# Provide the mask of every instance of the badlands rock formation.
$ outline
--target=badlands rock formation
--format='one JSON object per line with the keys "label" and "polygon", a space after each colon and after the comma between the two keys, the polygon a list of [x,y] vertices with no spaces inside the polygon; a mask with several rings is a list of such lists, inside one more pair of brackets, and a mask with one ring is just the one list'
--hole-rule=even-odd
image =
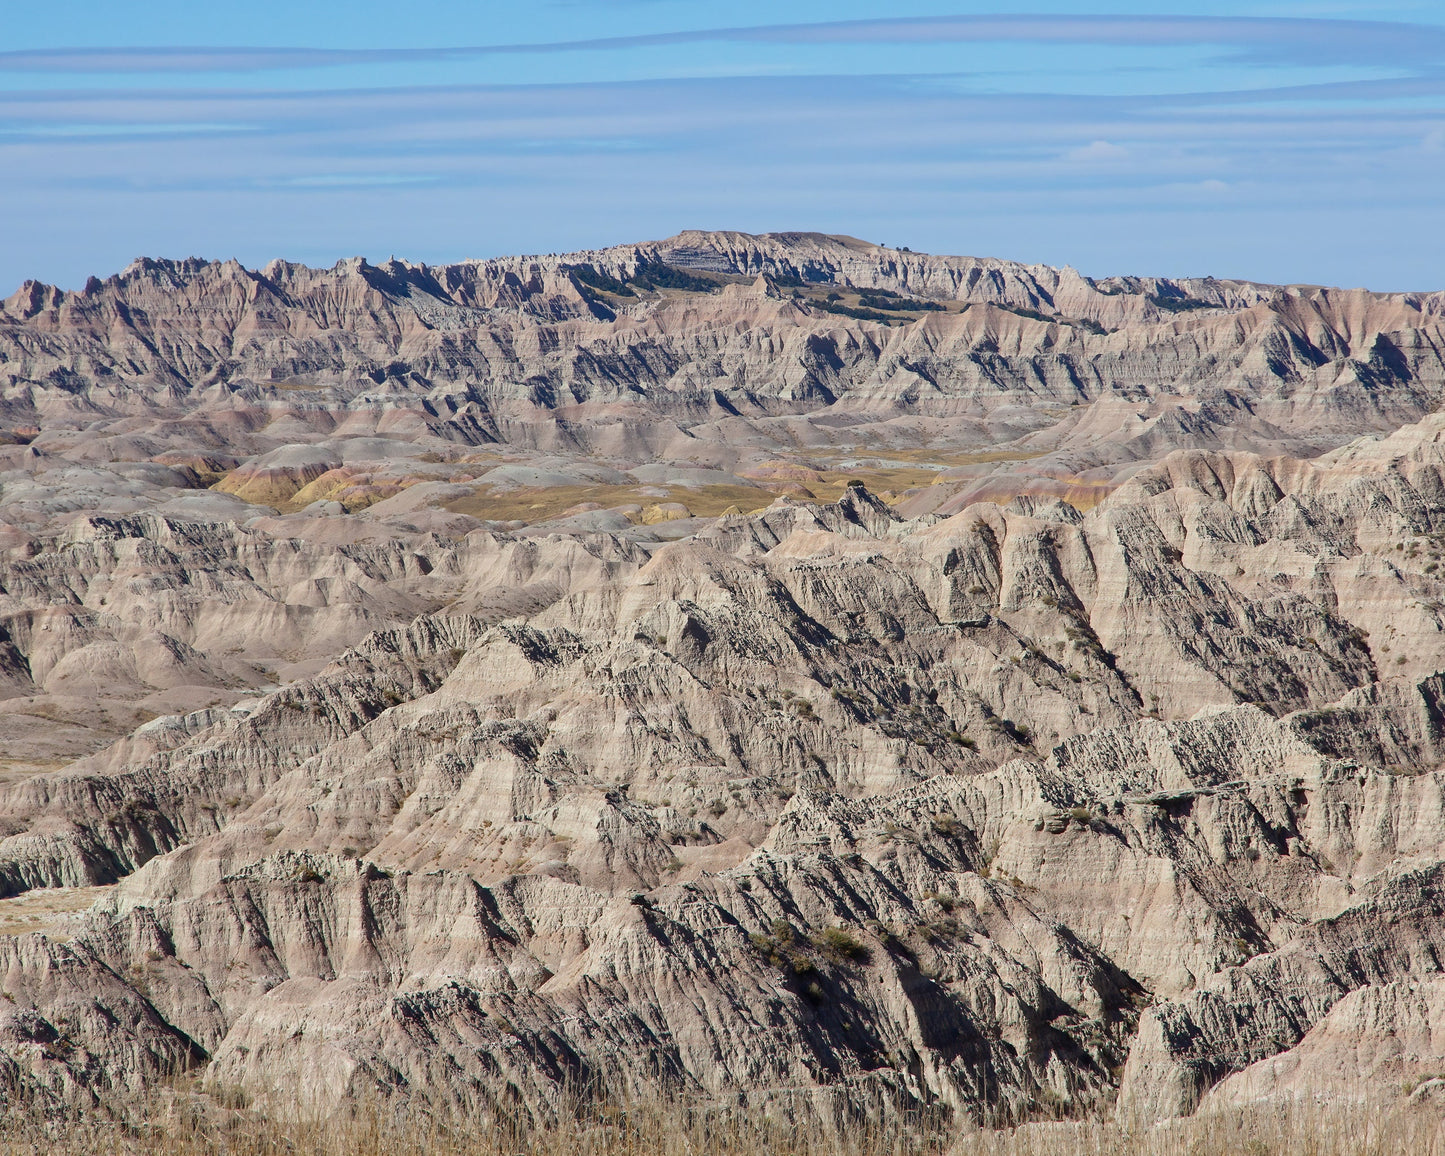
{"label": "badlands rock formation", "polygon": [[[0,422],[30,448],[10,451],[12,517],[70,499],[71,508],[134,507],[225,476],[219,490],[263,505],[335,494],[357,505],[408,484],[445,477],[460,448],[494,445],[610,458],[624,473],[650,461],[729,471],[780,449],[917,448],[925,434],[935,449],[988,449],[1046,457],[1054,474],[1085,473],[1184,447],[1321,450],[1368,431],[1388,432],[1435,409],[1445,385],[1441,333],[1445,297],[1257,285],[1231,281],[1085,277],[1066,269],[914,254],[816,234],[687,233],[664,242],[561,256],[483,261],[440,267],[346,261],[327,271],[275,262],[258,272],[228,263],[138,261],[121,274],[71,293],[28,282],[0,308]],[[103,466],[114,495],[85,493]],[[237,506],[214,499],[199,509],[235,513]]]}
{"label": "badlands rock formation", "polygon": [[95,904],[40,934],[0,935],[0,1087],[67,1102],[137,1091],[182,1067],[223,1099],[333,1111],[355,1096],[475,1110],[513,1098],[544,1118],[567,1087],[674,1093],[804,1114],[934,1105],[988,1121],[1064,1113],[1163,1116],[1314,1091],[1390,1097],[1445,1070],[1445,576],[1445,433],[1440,298],[1202,281],[1085,278],[1071,271],[899,252],[836,237],[697,234],[625,249],[434,268],[144,263],[75,295],[29,284],[0,313],[6,444],[0,490],[0,907],[93,887]]}

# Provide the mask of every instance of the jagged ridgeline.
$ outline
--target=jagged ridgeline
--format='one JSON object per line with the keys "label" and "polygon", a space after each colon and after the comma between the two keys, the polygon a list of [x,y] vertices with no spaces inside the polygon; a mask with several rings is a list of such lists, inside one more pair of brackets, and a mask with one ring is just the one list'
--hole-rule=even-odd
{"label": "jagged ridgeline", "polygon": [[1361,1090],[1390,1107],[1435,1111],[1445,1034],[1445,706],[1445,463],[1439,298],[1211,280],[1091,279],[1069,270],[918,254],[813,234],[693,234],[649,245],[445,266],[144,263],[74,294],[28,284],[0,312],[5,437],[0,475],[0,1095],[51,1110],[183,1095],[225,1112],[340,1114],[363,1102],[452,1117],[552,1120],[581,1094],[719,1106],[774,1120],[924,1119],[989,1125],[1061,1116],[1148,1121]]}
{"label": "jagged ridgeline", "polygon": [[[551,444],[563,449],[657,451],[691,425],[733,417],[760,422],[775,445],[792,445],[775,419],[828,409],[866,435],[900,409],[941,427],[958,443],[1049,431],[1035,449],[1098,449],[1081,413],[1060,424],[1058,405],[1149,402],[1143,430],[1115,431],[1104,455],[1110,461],[1150,456],[1169,439],[1219,443],[1270,440],[1314,450],[1370,428],[1384,432],[1434,409],[1442,386],[1440,294],[1377,294],[1213,279],[1088,278],[1074,271],[998,260],[931,256],[814,234],[685,233],[667,241],[558,256],[507,258],[442,266],[348,261],[323,271],[277,261],[256,272],[230,262],[140,260],[118,275],[69,293],[29,281],[0,309],[0,419],[15,438],[75,409],[107,428],[118,418],[165,413],[177,424],[150,440],[177,453],[236,450],[236,415],[287,403],[318,434],[316,413],[381,406],[406,412],[408,429],[463,443]],[[532,420],[536,407],[569,409],[566,431],[543,436]]]}

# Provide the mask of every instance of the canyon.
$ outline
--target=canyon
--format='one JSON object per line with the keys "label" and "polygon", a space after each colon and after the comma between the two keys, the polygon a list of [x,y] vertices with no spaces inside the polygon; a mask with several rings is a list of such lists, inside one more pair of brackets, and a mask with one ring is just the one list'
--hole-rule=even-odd
{"label": "canyon", "polygon": [[1405,1101],[1445,1071],[1445,701],[1445,293],[1393,294],[1200,278],[1086,277],[1074,270],[908,252],[821,234],[692,232],[644,245],[440,266],[143,261],[73,293],[30,282],[0,304],[0,1080],[5,1097],[82,1105],[159,1086],[182,1070],[217,1100],[333,1113],[364,1098],[476,1113],[515,1103],[542,1121],[578,1086],[734,1105],[800,1118],[928,1107],[989,1124],[1061,1116],[1155,1120],[1321,1093]]}

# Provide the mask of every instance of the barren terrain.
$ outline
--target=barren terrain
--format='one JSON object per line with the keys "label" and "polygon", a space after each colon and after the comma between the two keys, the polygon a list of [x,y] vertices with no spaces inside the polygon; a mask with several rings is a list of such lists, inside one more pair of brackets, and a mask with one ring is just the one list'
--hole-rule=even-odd
{"label": "barren terrain", "polygon": [[143,262],[73,294],[29,282],[0,306],[0,1078],[8,1096],[76,1106],[151,1094],[180,1073],[220,1103],[325,1114],[376,1101],[450,1110],[505,1103],[540,1121],[578,1086],[832,1121],[886,1107],[991,1124],[1063,1117],[1151,1122],[1329,1097],[1428,1113],[1445,1063],[1445,297],[1141,277],[1095,281],[1067,269],[910,253],[817,234],[690,233],[644,246],[436,267]]}

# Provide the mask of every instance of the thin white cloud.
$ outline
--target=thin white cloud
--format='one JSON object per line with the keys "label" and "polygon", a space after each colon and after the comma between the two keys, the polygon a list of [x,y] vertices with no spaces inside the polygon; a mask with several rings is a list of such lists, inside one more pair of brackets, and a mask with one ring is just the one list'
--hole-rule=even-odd
{"label": "thin white cloud", "polygon": [[[0,254],[0,287],[70,269],[79,277],[141,253],[246,252],[259,261],[304,244],[343,252],[453,253],[560,247],[663,234],[686,224],[782,227],[788,222],[926,247],[930,238],[910,223],[934,220],[933,248],[986,251],[1114,269],[1133,252],[1145,272],[1219,261],[1217,271],[1277,279],[1425,284],[1433,234],[1418,227],[1438,205],[1445,160],[1427,147],[1445,123],[1445,80],[1151,97],[987,94],[946,87],[944,78],[825,76],[597,82],[301,89],[269,82],[168,90],[156,82],[104,82],[107,91],[0,92],[0,170],[25,175],[0,192],[0,216],[25,223]],[[1205,241],[1225,231],[1273,253],[1227,268]],[[1372,221],[1374,243],[1358,252],[1317,245],[1320,234],[1352,235],[1357,217]],[[1309,228],[1282,212],[1308,188]],[[1224,213],[1238,219],[1227,231],[1209,224]],[[1341,272],[1322,271],[1325,249]]]}
{"label": "thin white cloud", "polygon": [[1101,139],[1095,139],[1088,144],[1070,149],[1064,153],[1064,159],[1077,163],[1095,164],[1119,161],[1130,157],[1129,148]]}
{"label": "thin white cloud", "polygon": [[269,71],[386,63],[422,63],[501,55],[615,51],[709,43],[875,44],[1003,42],[1140,46],[1199,46],[1223,49],[1233,61],[1290,65],[1371,64],[1412,71],[1445,65],[1445,25],[1282,17],[962,15],[748,26],[567,41],[421,48],[344,50],[295,47],[136,47],[62,48],[0,52],[0,71],[49,73],[169,73]]}

